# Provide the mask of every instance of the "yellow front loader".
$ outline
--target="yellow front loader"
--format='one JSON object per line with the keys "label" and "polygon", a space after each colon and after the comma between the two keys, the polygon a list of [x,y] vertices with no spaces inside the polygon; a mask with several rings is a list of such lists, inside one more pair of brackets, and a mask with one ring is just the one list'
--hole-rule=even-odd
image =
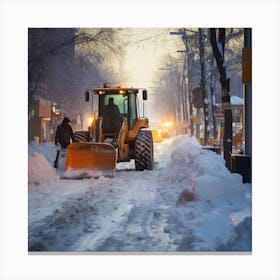
{"label": "yellow front loader", "polygon": [[116,170],[116,166],[117,162],[125,162],[135,158],[135,170],[141,171],[145,169],[152,170],[154,165],[153,144],[152,132],[148,129],[149,125],[148,118],[139,118],[139,103],[137,95],[142,91],[142,99],[147,101],[147,92],[145,89],[133,88],[111,87],[105,85],[101,88],[95,88],[86,92],[86,101],[89,101],[90,97],[98,96],[98,115],[92,122],[88,131],[78,131],[74,133],[75,143],[70,144],[67,149],[66,164],[63,178],[80,178],[106,176],[113,176]]}

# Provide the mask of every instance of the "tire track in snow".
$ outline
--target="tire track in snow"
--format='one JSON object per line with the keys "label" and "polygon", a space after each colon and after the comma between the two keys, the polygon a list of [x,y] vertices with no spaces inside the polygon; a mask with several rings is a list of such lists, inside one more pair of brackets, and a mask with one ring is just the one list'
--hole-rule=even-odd
{"label": "tire track in snow", "polygon": [[97,215],[97,208],[92,202],[95,194],[91,189],[82,195],[69,198],[70,199],[62,203],[60,208],[58,208],[51,214],[45,217],[44,219],[37,221],[29,226],[28,243],[28,251],[69,251],[67,249],[76,238],[91,230],[91,226],[89,218]]}
{"label": "tire track in snow", "polygon": [[[164,212],[166,209],[158,204],[159,200],[155,181],[156,175],[151,172],[145,171],[141,173],[137,172],[130,177],[126,179],[128,183],[126,187],[121,189],[119,194],[110,203],[113,211],[103,208],[99,214],[94,227],[98,229],[92,233],[85,234],[72,248],[75,251],[110,252],[153,252],[174,250],[173,246],[168,234],[163,231],[166,224],[167,218]],[[127,176],[126,173],[119,173],[120,177]],[[125,180],[121,177],[121,181]]]}
{"label": "tire track in snow", "polygon": [[[167,205],[166,195],[162,195],[165,191],[166,179],[162,172],[162,166],[159,165],[152,171],[135,172],[134,170],[129,171],[119,171],[114,178],[100,178],[97,180],[89,180],[88,182],[94,182],[91,189],[83,193],[76,193],[66,201],[62,203],[61,207],[56,210],[42,220],[30,225],[29,246],[30,250],[38,251],[42,250],[47,251],[71,251],[112,252],[151,252],[176,251],[176,246],[173,240],[170,239],[170,234],[166,228],[168,228],[168,220],[170,213],[169,208],[171,205]],[[176,198],[176,192],[168,199],[170,204]],[[87,184],[86,181],[82,184]]]}

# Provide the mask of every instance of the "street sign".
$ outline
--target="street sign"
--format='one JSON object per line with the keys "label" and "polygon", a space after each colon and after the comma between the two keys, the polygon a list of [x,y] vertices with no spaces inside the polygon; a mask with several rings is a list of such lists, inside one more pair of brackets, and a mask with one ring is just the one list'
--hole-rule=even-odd
{"label": "street sign", "polygon": [[216,110],[216,119],[220,121],[223,121],[224,119],[224,110],[220,109]]}

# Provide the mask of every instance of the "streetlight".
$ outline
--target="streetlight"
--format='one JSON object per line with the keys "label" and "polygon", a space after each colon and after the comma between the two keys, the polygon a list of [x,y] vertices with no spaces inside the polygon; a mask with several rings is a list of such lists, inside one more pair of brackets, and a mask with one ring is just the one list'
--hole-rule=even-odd
{"label": "streetlight", "polygon": [[[181,93],[185,96],[182,96],[185,101],[185,105],[186,109],[185,108],[186,115],[186,119],[188,122],[188,114],[187,101],[188,99],[189,107],[190,123],[191,131],[191,135],[195,134],[194,133],[193,120],[193,110],[191,93],[190,80],[190,68],[189,70],[190,61],[188,44],[187,42],[187,32],[186,28],[181,29],[183,30],[170,32],[170,35],[182,35],[182,39],[185,46],[185,50],[178,50],[175,52],[180,53],[185,53],[184,57],[184,61],[183,78],[185,80],[186,79],[185,75],[186,65],[188,65],[187,71],[188,85],[188,98],[187,100],[186,87],[186,82],[184,81],[184,92]],[[187,30],[190,32],[194,33],[194,35],[192,35],[188,36],[188,38],[193,38],[195,35],[195,32],[191,30]]]}
{"label": "streetlight", "polygon": [[[182,83],[181,88],[182,86],[182,105],[183,115],[184,125],[186,125],[188,122],[188,110],[187,103],[186,84],[186,77],[185,73],[186,67],[187,58],[186,60],[187,50],[178,50],[175,52],[181,53],[185,53],[183,61]],[[170,32],[170,35],[182,35],[182,38],[185,45],[186,45],[186,31],[184,28],[183,31],[178,31]],[[187,131],[187,126],[185,126],[185,131],[186,133]]]}

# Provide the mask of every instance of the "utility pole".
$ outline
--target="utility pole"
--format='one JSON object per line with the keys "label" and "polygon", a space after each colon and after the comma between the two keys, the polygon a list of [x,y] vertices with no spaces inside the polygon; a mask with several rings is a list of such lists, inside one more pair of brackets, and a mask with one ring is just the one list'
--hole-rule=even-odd
{"label": "utility pole", "polygon": [[221,90],[222,104],[225,113],[224,120],[224,136],[223,140],[224,150],[224,157],[227,168],[231,169],[232,140],[232,115],[230,99],[230,94],[229,96],[230,88],[230,80],[227,74],[226,67],[224,61],[225,37],[225,28],[219,28],[218,39],[217,43],[216,28],[210,28],[210,38],[214,56],[215,56],[216,62],[220,75]]}
{"label": "utility pole", "polygon": [[214,139],[217,139],[218,133],[217,124],[216,111],[216,107],[215,90],[215,84],[216,76],[214,70],[214,56],[213,54],[211,60],[210,64],[211,66],[210,83],[210,87],[211,105],[211,111],[213,127],[213,133]]}
{"label": "utility pole", "polygon": [[244,103],[245,108],[244,112],[245,118],[244,116],[245,136],[245,154],[251,156],[252,156],[252,81],[251,77],[252,73],[251,64],[252,63],[251,59],[252,37],[251,32],[251,28],[244,28],[244,47],[242,55],[243,65],[242,74],[242,78],[244,85],[244,95],[245,105]]}
{"label": "utility pole", "polygon": [[[182,77],[182,86],[181,84],[182,90],[182,101],[183,119],[184,123],[188,123],[189,122],[188,113],[188,109],[187,105],[188,101],[187,95],[186,80],[186,70],[188,65],[187,64],[187,37],[186,30],[184,27],[183,29],[179,29],[179,31],[171,32],[168,34],[173,35],[182,35],[182,40],[186,48],[186,50],[182,51],[176,51],[184,53],[184,59]],[[185,127],[185,131],[187,134],[187,127]],[[190,91],[189,94],[191,94]]]}

